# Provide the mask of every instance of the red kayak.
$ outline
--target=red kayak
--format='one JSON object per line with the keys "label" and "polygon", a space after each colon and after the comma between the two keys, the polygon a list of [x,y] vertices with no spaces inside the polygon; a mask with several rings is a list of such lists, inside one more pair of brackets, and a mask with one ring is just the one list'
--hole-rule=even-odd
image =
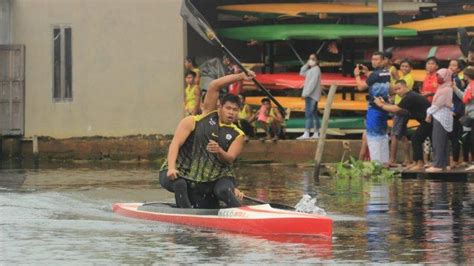
{"label": "red kayak", "polygon": [[328,237],[332,237],[332,219],[328,217],[314,214],[309,214],[274,208],[267,204],[240,207],[236,208],[210,209],[189,209],[175,208],[172,204],[162,203],[117,203],[112,206],[114,212],[121,215],[134,218],[200,227],[254,235],[306,235]]}

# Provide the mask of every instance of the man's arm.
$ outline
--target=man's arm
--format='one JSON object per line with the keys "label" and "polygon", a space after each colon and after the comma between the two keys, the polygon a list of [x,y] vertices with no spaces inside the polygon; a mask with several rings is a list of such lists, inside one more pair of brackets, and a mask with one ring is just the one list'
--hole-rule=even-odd
{"label": "man's arm", "polygon": [[197,114],[199,110],[201,101],[200,96],[201,98],[201,94],[200,89],[197,85],[195,88],[194,94],[195,96],[195,106],[193,112],[193,114]]}
{"label": "man's arm", "polygon": [[356,69],[355,67],[354,72],[356,82],[356,86],[357,90],[362,91],[363,91],[369,88],[366,82],[361,80],[360,75],[361,75],[360,70],[356,65]]}
{"label": "man's arm", "polygon": [[410,113],[405,109],[401,108],[397,105],[390,104],[386,103],[382,97],[378,97],[374,99],[374,103],[383,110],[388,112],[395,113],[401,115],[407,115]]}
{"label": "man's arm", "polygon": [[202,111],[203,115],[207,114],[213,111],[217,108],[217,101],[219,97],[219,93],[220,89],[236,81],[245,80],[250,80],[255,77],[255,73],[251,71],[248,71],[249,75],[247,76],[244,72],[239,74],[234,74],[228,75],[212,81],[209,85],[202,107]]}
{"label": "man's arm", "polygon": [[195,121],[192,116],[188,116],[182,120],[178,125],[173,138],[169,147],[167,158],[168,168],[168,172],[167,176],[173,180],[177,178],[178,174],[176,167],[176,160],[178,155],[179,149],[183,144],[193,130],[195,125]]}
{"label": "man's arm", "polygon": [[307,71],[309,70],[309,66],[307,62],[306,64],[303,65],[300,70],[299,75],[302,76],[306,76]]}
{"label": "man's arm", "polygon": [[212,153],[217,154],[218,158],[221,162],[224,162],[229,164],[233,162],[240,154],[243,148],[244,140],[244,136],[239,136],[238,138],[233,141],[227,152],[222,149],[218,144],[218,143],[212,140],[211,139],[207,147],[208,151]]}

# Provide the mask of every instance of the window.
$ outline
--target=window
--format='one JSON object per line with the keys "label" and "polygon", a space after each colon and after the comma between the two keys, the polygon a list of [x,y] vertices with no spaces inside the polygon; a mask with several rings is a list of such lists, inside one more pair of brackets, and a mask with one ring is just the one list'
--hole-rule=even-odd
{"label": "window", "polygon": [[53,29],[53,101],[71,101],[73,97],[72,88],[72,30],[70,26],[54,26]]}

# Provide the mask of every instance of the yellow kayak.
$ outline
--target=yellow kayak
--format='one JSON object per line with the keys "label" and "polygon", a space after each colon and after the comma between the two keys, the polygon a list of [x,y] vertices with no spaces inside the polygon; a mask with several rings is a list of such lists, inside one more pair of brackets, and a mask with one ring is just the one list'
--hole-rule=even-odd
{"label": "yellow kayak", "polygon": [[419,32],[426,31],[438,30],[449,29],[453,29],[467,27],[474,27],[474,14],[468,14],[452,16],[442,17],[430,19],[421,20],[412,22],[402,23],[389,26],[393,28],[407,29],[411,29],[415,30]]}
{"label": "yellow kayak", "polygon": [[[343,100],[342,95],[337,93],[333,101],[332,108],[334,110],[360,111],[366,111],[368,106],[365,96],[358,96],[355,101],[347,100]],[[305,102],[303,98],[299,97],[275,97],[278,102],[285,108],[288,108],[292,111],[305,111]],[[246,98],[246,103],[250,105],[261,105],[261,99],[265,97],[262,96],[255,96]],[[324,109],[326,102],[326,97],[322,96],[318,104],[318,109]],[[364,100],[360,99],[364,97]]]}

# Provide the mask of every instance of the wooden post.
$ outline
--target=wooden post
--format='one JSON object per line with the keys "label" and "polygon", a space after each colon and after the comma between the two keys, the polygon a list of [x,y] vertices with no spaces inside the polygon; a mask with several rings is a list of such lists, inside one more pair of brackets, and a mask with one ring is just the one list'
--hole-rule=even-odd
{"label": "wooden post", "polygon": [[314,177],[319,180],[320,166],[323,152],[324,148],[324,145],[326,137],[326,133],[328,126],[330,115],[333,100],[337,87],[334,83],[330,88],[328,93],[322,121],[319,138],[317,142],[317,147],[315,155],[315,166]]}

